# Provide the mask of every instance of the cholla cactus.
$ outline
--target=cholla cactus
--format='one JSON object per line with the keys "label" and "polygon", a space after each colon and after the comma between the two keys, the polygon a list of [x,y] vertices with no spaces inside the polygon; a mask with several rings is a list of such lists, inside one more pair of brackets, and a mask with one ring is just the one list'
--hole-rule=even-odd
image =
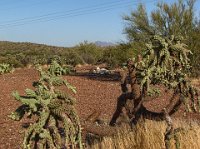
{"label": "cholla cactus", "polygon": [[9,64],[3,63],[1,64],[0,65],[0,74],[9,73],[13,71],[15,69]]}
{"label": "cholla cactus", "polygon": [[[66,80],[64,80],[50,69],[43,71],[40,66],[36,69],[40,72],[40,77],[39,81],[33,83],[33,87],[35,87],[35,90],[27,89],[25,91],[27,96],[21,96],[17,91],[13,92],[14,98],[19,101],[23,104],[14,112],[9,116],[14,120],[20,120],[27,114],[30,119],[33,114],[37,117],[36,121],[28,127],[25,133],[23,144],[23,149],[36,148],[54,148],[59,149],[64,146],[68,148],[75,148],[77,147],[82,148],[81,135],[81,128],[79,118],[74,107],[75,99],[62,91],[55,88],[58,86],[65,85],[75,93],[75,88],[69,84]],[[60,132],[60,128],[63,128],[64,132],[62,133]]]}
{"label": "cholla cactus", "polygon": [[62,67],[56,60],[52,60],[51,63],[49,70],[52,74],[57,75],[66,75],[71,73],[72,68],[71,68],[68,66],[66,66]]}
{"label": "cholla cactus", "polygon": [[[148,95],[148,93],[152,94],[152,90],[149,88],[150,84],[163,84],[167,87],[174,90],[174,92],[180,94],[180,99],[186,106],[187,111],[192,111],[198,112],[196,105],[195,98],[199,96],[197,90],[190,83],[186,78],[189,71],[191,67],[189,61],[188,54],[192,54],[190,50],[186,49],[187,46],[181,42],[181,37],[179,36],[176,37],[172,36],[169,38],[163,38],[157,35],[156,35],[151,38],[150,42],[146,45],[147,47],[146,51],[144,55],[142,65],[135,64],[134,67],[136,67],[136,74],[137,80],[141,87],[141,93],[144,94],[144,90]],[[192,102],[189,106],[188,98]]]}

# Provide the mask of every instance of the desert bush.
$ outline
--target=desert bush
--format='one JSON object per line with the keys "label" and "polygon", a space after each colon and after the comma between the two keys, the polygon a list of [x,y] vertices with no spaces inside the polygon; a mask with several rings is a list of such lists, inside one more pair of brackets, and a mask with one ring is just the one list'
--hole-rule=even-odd
{"label": "desert bush", "polygon": [[16,68],[17,67],[23,67],[23,65],[20,61],[16,59],[16,57],[10,54],[7,54],[4,60],[4,63],[7,63],[11,65]]}
{"label": "desert bush", "polygon": [[114,67],[121,66],[122,63],[126,61],[126,59],[133,55],[136,55],[137,51],[138,50],[130,50],[133,49],[131,44],[126,44],[124,43],[116,46],[110,47],[101,47],[94,45],[96,44],[85,42],[81,43],[74,47],[68,48],[57,47],[28,43],[24,43],[0,42],[0,57],[1,55],[0,62],[3,63],[7,63],[11,64],[15,67],[23,67],[29,64],[40,64],[44,65],[45,64],[49,64],[51,59],[52,58],[56,55],[57,55],[61,58],[62,64],[71,65],[76,66],[74,65],[81,64],[96,64],[107,63],[109,67]]}
{"label": "desert bush", "polygon": [[33,122],[28,127],[25,132],[23,144],[23,149],[36,148],[63,148],[64,146],[68,148],[75,148],[77,147],[82,148],[81,135],[81,128],[79,118],[74,107],[75,103],[75,99],[68,94],[58,89],[57,86],[65,86],[75,93],[76,91],[74,87],[72,86],[57,73],[51,68],[57,68],[56,64],[57,63],[52,63],[49,69],[45,71],[43,71],[40,66],[36,67],[39,72],[40,78],[37,82],[33,82],[33,86],[36,90],[28,89],[25,90],[26,95],[24,96],[21,95],[16,91],[12,94],[14,98],[23,104],[17,108],[15,112],[11,113],[9,117],[15,120],[19,121],[27,114],[28,118],[33,118]]}
{"label": "desert bush", "polygon": [[76,51],[78,52],[84,63],[91,64],[95,64],[99,61],[102,56],[102,52],[103,52],[101,47],[99,47],[92,43],[88,43],[86,40],[85,42],[81,43],[77,46],[75,48]]}
{"label": "desert bush", "polygon": [[0,65],[0,74],[9,73],[13,71],[15,69],[9,64],[3,63],[1,64]]}
{"label": "desert bush", "polygon": [[63,60],[63,64],[71,65],[74,66],[78,64],[83,64],[84,62],[84,60],[82,58],[77,52],[74,48],[70,49],[67,49],[62,52],[62,56],[61,57]]}
{"label": "desert bush", "polygon": [[120,44],[120,45],[112,47],[108,47],[104,49],[103,54],[101,61],[101,62],[106,63],[107,63],[109,67],[113,68],[114,67],[118,67],[123,65],[121,64],[126,62],[128,58],[133,57],[135,55],[133,50],[132,49],[131,45],[127,44]]}

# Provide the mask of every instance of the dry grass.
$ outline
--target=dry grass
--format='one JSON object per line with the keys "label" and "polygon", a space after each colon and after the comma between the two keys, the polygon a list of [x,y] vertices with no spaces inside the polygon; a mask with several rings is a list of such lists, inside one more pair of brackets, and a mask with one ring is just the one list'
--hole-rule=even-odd
{"label": "dry grass", "polygon": [[192,86],[193,85],[197,87],[200,87],[200,78],[195,78],[191,79]]}
{"label": "dry grass", "polygon": [[[135,127],[132,131],[129,127],[125,127],[119,130],[118,135],[111,137],[106,137],[101,140],[102,141],[97,141],[93,143],[90,148],[95,149],[165,149],[164,136],[165,130],[166,132],[166,127],[167,127],[165,122],[161,122],[148,120],[141,120]],[[176,119],[175,121],[174,119],[174,124],[175,128],[182,127],[184,130],[178,133],[178,135],[180,143],[180,149],[196,149],[200,148],[200,126],[197,122],[191,121],[193,122],[187,122],[184,120],[180,120]],[[170,148],[175,149],[175,142],[172,138],[170,142],[171,146]]]}

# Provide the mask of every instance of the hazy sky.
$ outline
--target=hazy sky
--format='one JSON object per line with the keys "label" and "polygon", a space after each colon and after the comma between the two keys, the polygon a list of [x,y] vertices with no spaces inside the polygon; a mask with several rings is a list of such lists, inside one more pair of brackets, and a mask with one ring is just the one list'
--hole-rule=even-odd
{"label": "hazy sky", "polygon": [[[63,46],[73,46],[85,40],[92,42],[97,41],[118,42],[126,40],[126,36],[123,34],[124,22],[122,19],[122,15],[129,14],[131,10],[135,9],[140,2],[145,3],[147,10],[150,11],[155,8],[155,4],[160,0],[95,0],[0,0],[0,40],[13,41],[41,43],[52,45]],[[198,13],[200,8],[200,4],[199,0],[197,0],[195,8]],[[163,0],[169,3],[175,0]]]}

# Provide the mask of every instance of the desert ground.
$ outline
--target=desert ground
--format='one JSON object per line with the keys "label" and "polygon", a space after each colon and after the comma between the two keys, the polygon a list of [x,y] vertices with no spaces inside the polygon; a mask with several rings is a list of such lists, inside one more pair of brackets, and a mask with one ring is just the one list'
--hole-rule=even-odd
{"label": "desert ground", "polygon": [[[99,76],[89,75],[86,70],[85,72],[74,74],[76,75],[64,76],[64,77],[68,82],[75,86],[77,90],[77,94],[73,95],[76,99],[76,108],[79,115],[81,119],[85,119],[89,115],[95,110],[101,112],[100,118],[108,123],[115,111],[117,99],[121,95],[120,82],[120,77],[118,72],[114,72],[110,75],[106,76]],[[13,73],[0,75],[0,137],[0,149],[19,149],[23,139],[23,125],[28,122],[28,119],[24,119],[19,122],[11,120],[8,115],[16,109],[19,105],[21,104],[12,97],[11,93],[16,90],[23,95],[26,88],[33,88],[31,83],[39,78],[38,74],[36,70],[32,68],[24,68],[22,69],[16,69]],[[158,98],[153,102],[149,102],[145,103],[145,107],[152,111],[159,111],[169,102],[165,98],[165,96],[170,96],[167,94],[162,96],[162,98]],[[187,118],[191,118],[191,117],[196,119],[200,118],[199,115],[195,114],[189,115],[188,113]],[[183,116],[183,112],[179,111],[173,116],[178,117]],[[198,86],[199,85],[196,80],[194,85]]]}

